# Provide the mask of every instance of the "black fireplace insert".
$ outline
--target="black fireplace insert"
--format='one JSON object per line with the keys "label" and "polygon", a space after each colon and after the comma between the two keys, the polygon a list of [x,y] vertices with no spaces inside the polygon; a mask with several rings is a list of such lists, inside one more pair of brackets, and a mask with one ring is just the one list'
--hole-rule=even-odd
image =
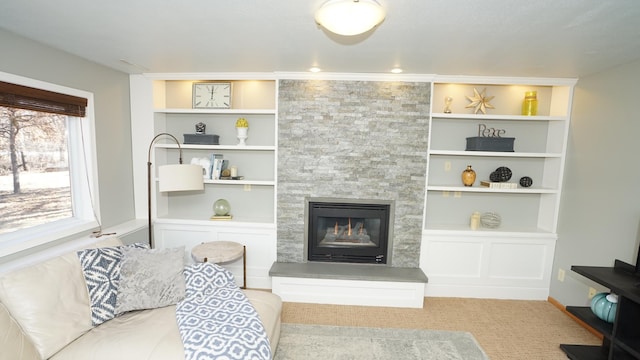
{"label": "black fireplace insert", "polygon": [[307,238],[308,261],[362,263],[387,264],[390,231],[391,203],[332,202],[320,201],[308,201]]}

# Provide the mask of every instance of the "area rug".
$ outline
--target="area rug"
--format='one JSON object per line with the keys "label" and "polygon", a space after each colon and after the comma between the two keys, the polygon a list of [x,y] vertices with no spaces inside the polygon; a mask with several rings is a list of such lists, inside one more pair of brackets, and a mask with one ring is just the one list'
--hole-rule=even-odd
{"label": "area rug", "polygon": [[437,360],[487,360],[488,358],[471,334],[466,332],[423,330],[383,328],[347,327],[316,325],[282,324],[281,336],[277,349],[274,360],[355,360],[360,359]]}

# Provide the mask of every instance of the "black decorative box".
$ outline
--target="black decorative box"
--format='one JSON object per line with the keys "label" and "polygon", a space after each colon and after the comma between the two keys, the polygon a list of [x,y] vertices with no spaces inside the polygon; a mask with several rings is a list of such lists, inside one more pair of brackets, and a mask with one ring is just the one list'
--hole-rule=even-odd
{"label": "black decorative box", "polygon": [[466,151],[485,151],[508,152],[514,152],[514,142],[515,138],[507,137],[466,137]]}
{"label": "black decorative box", "polygon": [[188,144],[209,145],[219,145],[219,136],[211,134],[184,134],[184,144]]}

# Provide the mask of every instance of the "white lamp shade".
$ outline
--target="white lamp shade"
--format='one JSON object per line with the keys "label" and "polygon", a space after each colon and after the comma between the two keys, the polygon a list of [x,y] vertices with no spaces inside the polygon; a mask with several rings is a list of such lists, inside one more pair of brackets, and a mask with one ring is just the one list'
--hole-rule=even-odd
{"label": "white lamp shade", "polygon": [[201,190],[204,188],[203,177],[203,169],[201,165],[181,164],[173,164],[169,165],[158,166],[158,188],[160,192],[186,191],[195,190]]}
{"label": "white lamp shade", "polygon": [[385,17],[385,11],[380,4],[373,0],[329,0],[318,9],[315,15],[316,22],[330,31],[339,35],[350,36],[363,33],[371,29],[380,23]]}

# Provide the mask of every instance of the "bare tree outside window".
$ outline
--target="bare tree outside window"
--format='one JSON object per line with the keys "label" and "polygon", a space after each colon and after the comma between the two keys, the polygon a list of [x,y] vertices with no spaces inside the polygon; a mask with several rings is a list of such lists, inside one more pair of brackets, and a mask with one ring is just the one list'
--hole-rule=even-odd
{"label": "bare tree outside window", "polygon": [[0,234],[6,233],[71,217],[73,216],[71,198],[71,183],[69,175],[67,116],[0,106]]}

